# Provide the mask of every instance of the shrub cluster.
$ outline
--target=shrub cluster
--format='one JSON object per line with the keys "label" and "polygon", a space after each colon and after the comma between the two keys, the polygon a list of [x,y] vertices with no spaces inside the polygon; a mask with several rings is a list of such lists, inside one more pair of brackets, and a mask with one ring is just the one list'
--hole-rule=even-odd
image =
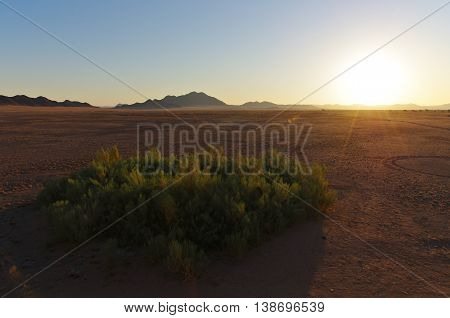
{"label": "shrub cluster", "polygon": [[[38,198],[38,202],[47,212],[56,236],[61,240],[78,242],[83,241],[141,204],[135,211],[106,231],[101,235],[116,239],[122,247],[144,247],[155,261],[164,260],[169,269],[187,278],[195,276],[201,264],[212,254],[225,252],[231,255],[239,256],[260,243],[263,239],[298,220],[304,220],[317,214],[289,191],[323,211],[334,201],[334,192],[329,189],[322,166],[312,166],[312,175],[291,174],[284,171],[283,167],[271,167],[271,160],[255,160],[258,168],[270,173],[270,178],[262,174],[250,175],[237,171],[233,174],[226,173],[226,167],[243,158],[233,159],[217,154],[207,165],[196,157],[190,156],[180,159],[172,157],[161,157],[155,152],[148,154],[152,159],[152,166],[145,169],[152,174],[140,174],[137,158],[121,159],[117,148],[101,151],[88,167],[65,178],[48,181]],[[186,166],[195,167],[190,174],[182,174]],[[148,203],[143,204],[147,199],[154,197]]]}

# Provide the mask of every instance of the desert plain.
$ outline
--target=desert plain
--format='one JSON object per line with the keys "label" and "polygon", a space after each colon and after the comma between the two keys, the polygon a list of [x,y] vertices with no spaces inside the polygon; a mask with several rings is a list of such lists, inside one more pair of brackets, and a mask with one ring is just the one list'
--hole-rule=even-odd
{"label": "desert plain", "polygon": [[[296,225],[274,236],[238,260],[221,259],[213,260],[199,278],[187,282],[168,275],[160,265],[152,265],[138,254],[115,255],[101,239],[94,239],[51,266],[47,266],[72,249],[73,245],[53,243],[46,216],[36,205],[36,197],[46,180],[67,175],[87,165],[100,148],[117,145],[124,156],[136,155],[136,125],[143,122],[174,123],[179,120],[165,111],[158,111],[2,106],[0,113],[0,295],[6,293],[34,274],[39,274],[7,296],[26,297],[430,297],[448,296],[450,292],[450,113],[446,111],[382,111],[369,109],[345,111],[286,111],[273,121],[280,123],[307,123],[313,127],[304,149],[309,161],[325,165],[331,186],[337,193],[337,200],[328,216],[319,221]],[[172,110],[175,114],[192,124],[238,122],[262,123],[276,114],[277,110]]]}

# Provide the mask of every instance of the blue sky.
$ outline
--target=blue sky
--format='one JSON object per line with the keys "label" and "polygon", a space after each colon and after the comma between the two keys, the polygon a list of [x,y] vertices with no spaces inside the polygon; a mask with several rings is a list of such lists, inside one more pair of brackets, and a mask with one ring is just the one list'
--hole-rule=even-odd
{"label": "blue sky", "polygon": [[[168,94],[181,94],[193,91],[203,91],[228,103],[235,104],[256,100],[266,100],[279,103],[294,103],[344,69],[443,4],[445,0],[354,1],[334,0],[306,1],[210,1],[67,1],[47,0],[25,1],[1,0],[7,3],[148,97],[160,98]],[[450,102],[450,6],[443,10],[381,51],[375,56],[304,102],[317,104],[392,103],[440,104]],[[96,105],[110,105],[140,101],[146,99],[97,69],[25,20],[0,4],[0,94],[7,95],[25,94],[32,96],[43,95],[56,100],[72,99],[86,101]]]}

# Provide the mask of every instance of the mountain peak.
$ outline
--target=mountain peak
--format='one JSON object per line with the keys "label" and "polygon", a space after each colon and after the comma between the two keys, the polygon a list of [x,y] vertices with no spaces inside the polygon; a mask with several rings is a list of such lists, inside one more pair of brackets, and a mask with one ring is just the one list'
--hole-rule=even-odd
{"label": "mountain peak", "polygon": [[203,92],[199,92],[193,91],[184,95],[180,95],[183,96],[209,96]]}
{"label": "mountain peak", "polygon": [[30,106],[55,107],[59,106],[66,107],[95,107],[90,104],[76,101],[72,101],[66,100],[62,102],[51,100],[43,96],[39,96],[35,98],[24,95],[18,95],[11,97],[0,95],[0,105],[19,106]]}
{"label": "mountain peak", "polygon": [[198,92],[195,91],[179,96],[168,95],[161,100],[153,99],[155,100],[150,99],[142,103],[137,103],[130,105],[121,105],[115,107],[122,108],[140,108],[144,109],[155,108],[164,108],[187,107],[217,106],[226,106],[226,104],[218,99],[215,98],[208,95],[203,92]]}
{"label": "mountain peak", "polygon": [[187,94],[179,96],[167,96],[158,102],[165,104],[170,107],[171,106],[185,107],[190,106],[223,106],[227,105],[223,102],[202,92],[196,92],[194,91]]}

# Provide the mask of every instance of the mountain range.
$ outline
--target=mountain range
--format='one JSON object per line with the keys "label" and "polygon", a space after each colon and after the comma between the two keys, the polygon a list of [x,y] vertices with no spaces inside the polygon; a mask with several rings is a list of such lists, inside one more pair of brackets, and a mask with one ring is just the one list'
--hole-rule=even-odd
{"label": "mountain range", "polygon": [[[230,105],[216,98],[210,96],[202,92],[193,92],[179,96],[167,96],[161,100],[153,99],[149,99],[146,101],[141,103],[127,104],[119,104],[114,108],[125,109],[155,109],[168,108],[191,107],[206,107],[210,108],[231,107],[235,107],[241,109],[276,109],[290,107],[290,105],[280,105],[265,101],[263,102],[248,102],[241,105]],[[294,109],[309,110],[317,110],[318,108],[314,106],[304,105],[299,105]]]}
{"label": "mountain range", "polygon": [[[352,105],[281,105],[265,101],[261,102],[248,102],[241,105],[229,105],[218,99],[201,92],[192,92],[187,94],[179,96],[168,95],[162,99],[149,99],[143,102],[131,104],[118,104],[114,109],[164,109],[188,107],[191,108],[214,108],[218,109],[222,108],[233,109],[281,109],[292,108],[292,110],[352,110],[356,109],[379,110],[450,110],[450,104],[431,106],[421,106],[413,104],[382,105],[378,106]],[[11,97],[0,95],[0,106],[5,105],[13,106],[66,107],[95,107],[88,103],[68,100],[61,102],[54,101],[42,96],[34,98],[23,95],[18,95]]]}
{"label": "mountain range", "polygon": [[41,96],[34,98],[23,95],[18,95],[11,97],[0,95],[0,105],[19,106],[28,106],[51,107],[95,107],[88,103],[73,101],[66,100],[62,102],[58,102],[53,100],[48,99],[45,97]]}
{"label": "mountain range", "polygon": [[248,102],[241,105],[235,106],[237,107],[245,109],[279,109],[292,108],[296,110],[317,110],[321,109],[317,107],[312,105],[283,105],[265,101],[261,102],[254,101],[256,102]]}

